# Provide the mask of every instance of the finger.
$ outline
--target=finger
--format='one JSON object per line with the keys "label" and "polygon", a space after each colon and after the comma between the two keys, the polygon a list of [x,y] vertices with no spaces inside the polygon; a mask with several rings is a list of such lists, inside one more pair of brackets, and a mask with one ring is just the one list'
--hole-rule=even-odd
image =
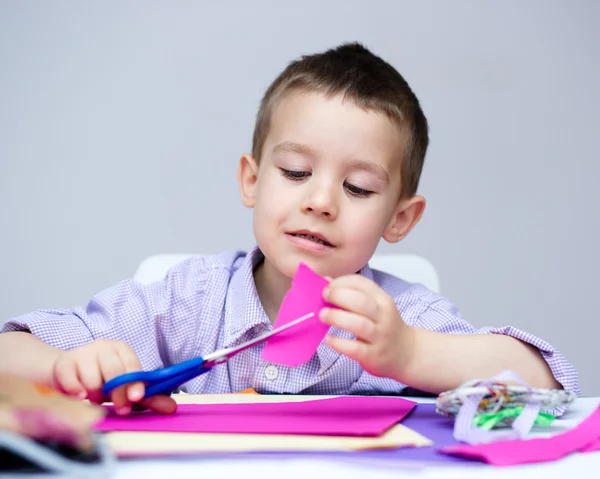
{"label": "finger", "polygon": [[379,318],[379,305],[376,299],[371,295],[366,294],[364,291],[337,286],[332,286],[327,296],[326,301],[343,309],[359,315],[365,316],[375,321]]}
{"label": "finger", "polygon": [[323,322],[341,330],[349,332],[358,338],[366,342],[372,342],[376,333],[376,324],[369,318],[344,310],[333,308],[323,308],[320,313],[320,318]]}
{"label": "finger", "polygon": [[88,393],[88,397],[91,392],[95,392],[101,390],[103,383],[102,376],[98,359],[96,355],[85,355],[78,358],[76,362],[77,373],[80,381]]}
{"label": "finger", "polygon": [[56,389],[70,396],[74,396],[84,400],[87,396],[87,392],[84,386],[79,379],[75,362],[69,359],[59,359],[55,365],[53,373],[54,375],[53,379]]}
{"label": "finger", "polygon": [[93,403],[98,404],[104,403],[104,396],[102,390],[102,385],[103,383],[100,369],[95,356],[91,356],[84,358],[78,358],[75,364],[79,380],[86,390],[87,399]]}
{"label": "finger", "polygon": [[175,412],[177,407],[177,404],[173,398],[169,396],[163,395],[156,395],[142,400],[141,404],[142,406],[162,414],[171,414]]}
{"label": "finger", "polygon": [[[126,345],[119,348],[119,354],[123,363],[125,368],[125,372],[132,372],[141,370],[141,365],[135,352],[128,346]],[[126,395],[130,402],[137,402],[143,399],[145,392],[145,387],[143,383],[139,382],[127,386]]]}
{"label": "finger", "polygon": [[[125,367],[117,349],[117,348],[98,353],[98,362],[103,379],[103,383],[105,383],[117,376],[125,373]],[[114,405],[117,414],[126,415],[131,411],[131,406],[126,394],[126,386],[115,388],[110,394],[110,398]]]}
{"label": "finger", "polygon": [[369,294],[378,294],[383,290],[373,281],[359,274],[351,274],[338,277],[330,281],[330,287],[341,287],[363,291]]}
{"label": "finger", "polygon": [[341,354],[360,363],[362,363],[367,355],[368,351],[368,345],[360,340],[352,340],[343,338],[333,335],[328,335],[325,339],[326,344]]}

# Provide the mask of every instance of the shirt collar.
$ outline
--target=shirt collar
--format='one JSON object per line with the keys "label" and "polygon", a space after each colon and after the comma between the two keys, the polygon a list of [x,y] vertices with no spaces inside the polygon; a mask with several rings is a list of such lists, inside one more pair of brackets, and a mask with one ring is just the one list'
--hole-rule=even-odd
{"label": "shirt collar", "polygon": [[233,272],[225,301],[225,315],[223,328],[224,334],[224,347],[234,346],[249,330],[259,325],[270,326],[270,321],[261,303],[257,292],[253,274],[253,270],[265,257],[256,245],[246,255],[242,260],[241,265]]}

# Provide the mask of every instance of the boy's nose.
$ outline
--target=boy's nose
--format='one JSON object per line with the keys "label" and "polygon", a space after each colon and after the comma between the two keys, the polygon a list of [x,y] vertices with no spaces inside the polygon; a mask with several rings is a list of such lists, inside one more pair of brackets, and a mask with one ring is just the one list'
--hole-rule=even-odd
{"label": "boy's nose", "polygon": [[302,211],[305,213],[312,213],[332,220],[336,218],[338,214],[338,209],[337,201],[333,193],[325,189],[320,189],[311,192],[306,196],[302,206]]}

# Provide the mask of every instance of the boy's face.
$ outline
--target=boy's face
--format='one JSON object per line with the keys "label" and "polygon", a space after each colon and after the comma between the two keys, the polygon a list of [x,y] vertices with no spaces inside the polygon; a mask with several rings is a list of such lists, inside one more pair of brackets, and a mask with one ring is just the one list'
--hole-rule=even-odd
{"label": "boy's face", "polygon": [[245,205],[254,208],[254,230],[258,246],[265,255],[266,261],[286,276],[292,279],[300,262],[304,262],[319,274],[333,277],[355,273],[368,262],[382,237],[391,242],[401,240],[420,218],[424,205],[424,198],[416,197],[400,201],[400,166],[405,144],[396,125],[384,114],[363,110],[351,101],[345,101],[339,96],[329,99],[320,93],[294,93],[284,98],[272,113],[271,128],[264,144],[259,167],[250,155],[244,155],[241,160],[239,174],[241,193]]}

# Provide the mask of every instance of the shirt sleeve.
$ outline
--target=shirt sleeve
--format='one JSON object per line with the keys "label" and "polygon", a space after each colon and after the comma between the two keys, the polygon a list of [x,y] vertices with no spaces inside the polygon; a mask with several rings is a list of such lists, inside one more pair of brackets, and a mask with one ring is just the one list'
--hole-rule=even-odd
{"label": "shirt sleeve", "polygon": [[[413,326],[449,334],[501,334],[513,337],[531,345],[538,349],[550,368],[553,375],[565,390],[573,392],[576,396],[580,396],[580,390],[578,374],[576,370],[558,350],[545,341],[533,335],[511,326],[505,326],[497,328],[486,327],[477,329],[463,319],[461,314],[457,307],[448,300],[423,288],[423,291],[412,291],[408,294],[400,295],[396,300],[399,311],[406,323]],[[389,379],[376,377],[364,372],[352,388],[353,394],[362,391],[368,392],[380,388],[382,392],[399,393],[404,386]],[[558,415],[562,414],[564,407],[549,412]]]}
{"label": "shirt sleeve", "polygon": [[445,298],[440,298],[429,305],[423,313],[421,313],[413,325],[422,328],[450,334],[499,334],[509,336],[529,344],[538,350],[548,365],[556,381],[560,383],[565,390],[573,392],[576,396],[580,396],[580,390],[578,374],[575,368],[570,364],[562,353],[544,340],[512,326],[492,327],[485,327],[477,329],[463,319],[457,307]]}
{"label": "shirt sleeve", "polygon": [[1,332],[20,331],[29,331],[47,344],[63,350],[69,350],[98,339],[107,339],[124,341],[137,353],[143,369],[154,369],[170,364],[170,351],[179,351],[191,346],[195,339],[192,327],[182,332],[182,322],[189,318],[198,317],[203,303],[205,275],[203,271],[203,259],[199,257],[186,260],[171,269],[163,280],[145,286],[129,279],[122,281],[92,297],[86,307],[76,307],[72,309],[42,309],[11,319],[3,325]]}

